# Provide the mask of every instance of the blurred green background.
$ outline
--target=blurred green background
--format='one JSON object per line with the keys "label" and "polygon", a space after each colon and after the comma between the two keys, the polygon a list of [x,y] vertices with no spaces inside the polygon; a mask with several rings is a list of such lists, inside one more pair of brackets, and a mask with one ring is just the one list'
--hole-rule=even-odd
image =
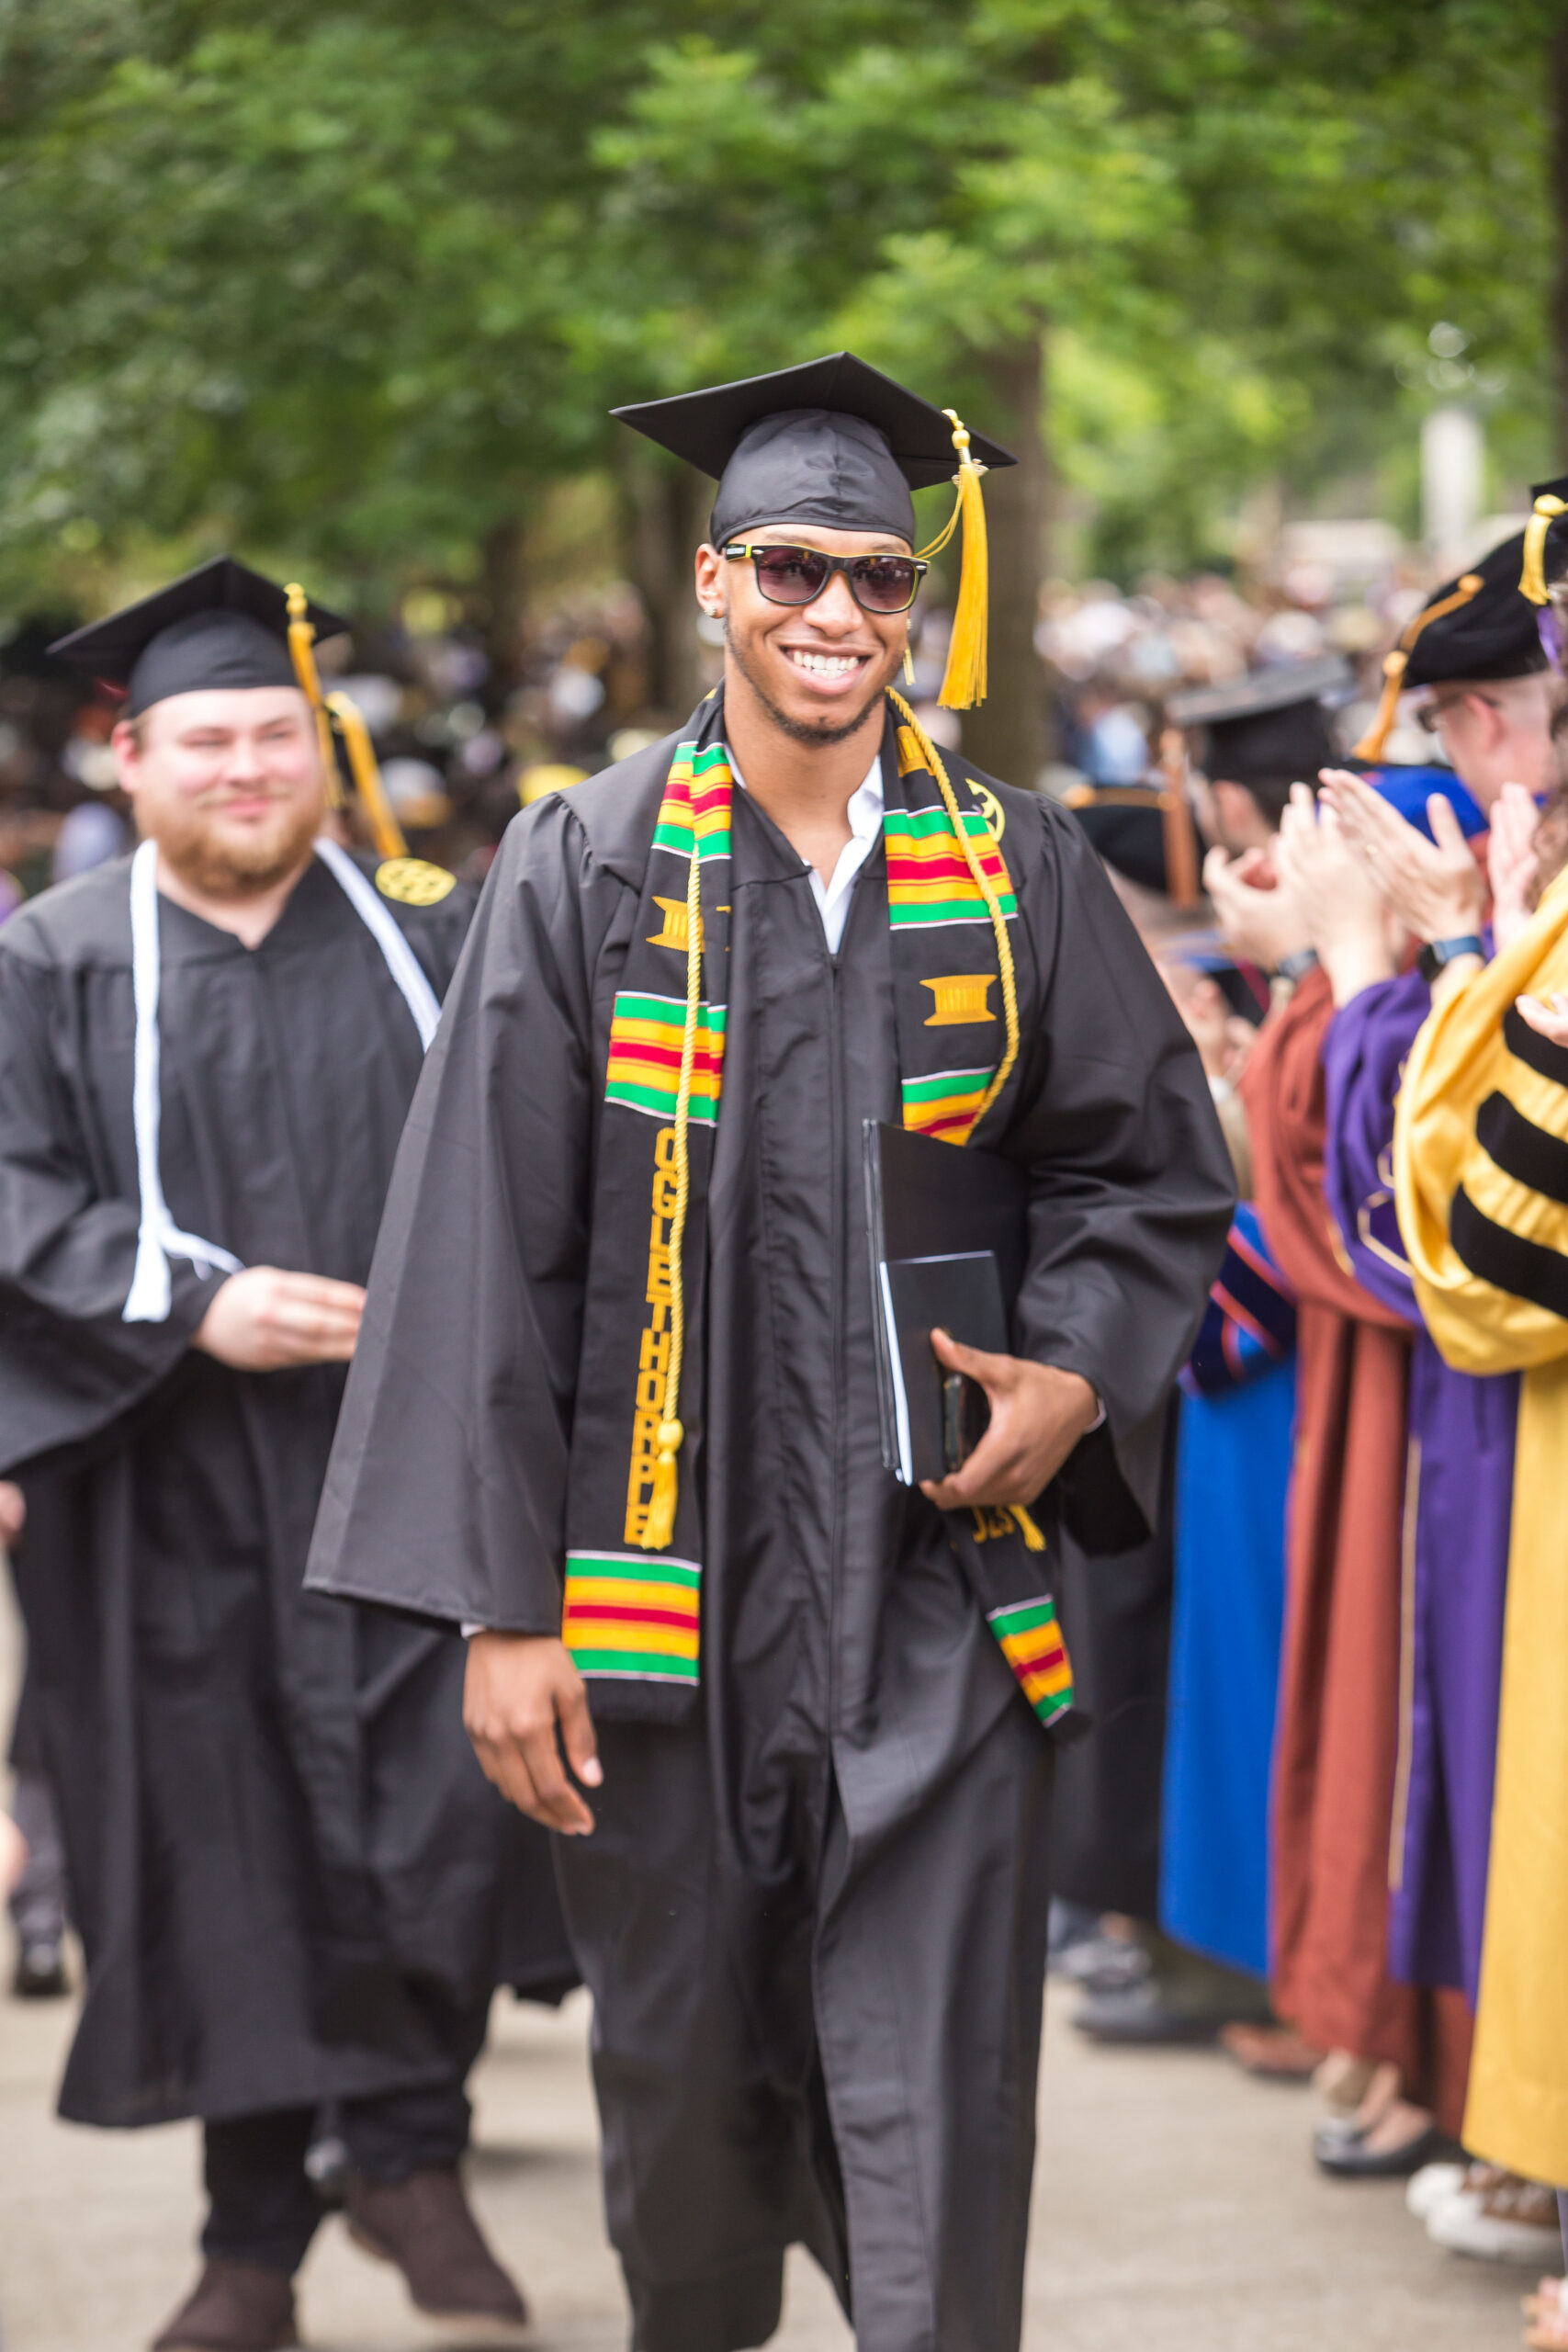
{"label": "blurred green background", "polygon": [[605,420],[607,407],[850,346],[1012,445],[1024,462],[988,484],[994,560],[993,698],[964,735],[992,769],[1032,775],[1047,750],[1048,716],[1024,681],[1043,581],[1240,567],[1280,516],[1375,515],[1416,531],[1418,427],[1435,403],[1461,399],[1484,424],[1490,507],[1509,509],[1568,453],[1568,38],[1563,6],[1476,0],[795,0],[355,1],[352,8],[237,0],[0,0],[0,614],[93,613],[220,548],[310,582],[364,625],[460,627],[486,653],[492,704],[520,674],[530,627],[576,595],[628,582],[642,596],[642,704],[680,714],[699,672],[686,584],[708,488]]}

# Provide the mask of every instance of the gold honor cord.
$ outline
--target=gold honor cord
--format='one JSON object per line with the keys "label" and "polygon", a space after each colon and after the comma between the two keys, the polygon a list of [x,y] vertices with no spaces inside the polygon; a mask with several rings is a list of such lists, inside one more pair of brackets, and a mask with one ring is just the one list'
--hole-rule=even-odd
{"label": "gold honor cord", "polygon": [[378,854],[383,859],[407,856],[407,841],[388,800],[367,727],[361,713],[346,695],[323,695],[314,651],[315,630],[308,616],[308,598],[299,583],[288,583],[288,642],[296,677],[312,709],[329,805],[339,809],[343,803],[333,727],[344,741],[356,791]]}
{"label": "gold honor cord", "polygon": [[675,1114],[675,1199],[671,1220],[669,1266],[671,1295],[670,1340],[651,1493],[638,1542],[644,1550],[666,1549],[673,1539],[678,1487],[677,1456],[685,1434],[678,1416],[684,1327],[682,1249],[690,1191],[689,1111],[700,1010],[702,969],[701,866],[695,803],[691,805],[692,845],[686,902],[686,1003]]}
{"label": "gold honor cord", "polygon": [[1523,563],[1519,585],[1521,594],[1536,605],[1544,606],[1550,600],[1544,568],[1546,540],[1553,522],[1568,512],[1568,503],[1552,494],[1544,493],[1537,498],[1524,534]]}
{"label": "gold honor cord", "polygon": [[1353,758],[1373,763],[1381,759],[1395,719],[1410,651],[1426,627],[1469,604],[1484,585],[1479,574],[1468,573],[1461,577],[1450,595],[1422,610],[1406,628],[1396,648],[1386,656],[1382,664],[1384,683],[1377,710],[1371,724],[1349,755]]}

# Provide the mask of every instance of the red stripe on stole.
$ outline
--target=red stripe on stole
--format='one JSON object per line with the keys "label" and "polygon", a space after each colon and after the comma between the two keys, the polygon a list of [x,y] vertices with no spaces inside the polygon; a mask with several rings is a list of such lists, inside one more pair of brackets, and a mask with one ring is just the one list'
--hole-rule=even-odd
{"label": "red stripe on stole", "polygon": [[1010,1656],[1010,1661],[1016,1675],[1021,1677],[1032,1674],[1044,1672],[1066,1663],[1066,1651],[1059,1637],[1053,1637],[1050,1645],[1024,1656]]}
{"label": "red stripe on stole", "polygon": [[693,1630],[699,1621],[695,1606],[690,1611],[607,1603],[588,1603],[570,1601],[565,1612],[567,1623],[578,1621],[615,1622],[666,1625],[687,1631]]}

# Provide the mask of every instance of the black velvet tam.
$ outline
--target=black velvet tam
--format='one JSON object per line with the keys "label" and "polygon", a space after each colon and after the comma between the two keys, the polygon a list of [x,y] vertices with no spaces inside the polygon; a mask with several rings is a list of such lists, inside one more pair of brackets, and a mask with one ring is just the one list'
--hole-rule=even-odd
{"label": "black velvet tam", "polygon": [[[285,590],[231,558],[218,557],[182,576],[163,589],[53,643],[49,651],[105,684],[127,688],[124,715],[134,718],[170,695],[212,688],[250,688],[299,684],[287,641],[288,606]],[[343,633],[350,624],[312,602],[306,609],[319,641]]]}
{"label": "black velvet tam", "polygon": [[[953,479],[959,466],[951,421],[942,412],[846,352],[794,368],[672,398],[617,408],[615,416],[720,481],[709,534],[716,547],[758,525],[797,524],[892,535],[913,544],[916,530],[910,492]],[[1010,453],[978,434],[971,434],[971,453],[978,464],[993,469],[1016,463]]]}

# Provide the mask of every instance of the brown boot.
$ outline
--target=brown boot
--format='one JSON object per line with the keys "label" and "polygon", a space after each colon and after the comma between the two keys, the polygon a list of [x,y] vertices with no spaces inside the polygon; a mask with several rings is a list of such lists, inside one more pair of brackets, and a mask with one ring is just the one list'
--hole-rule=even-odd
{"label": "brown boot", "polygon": [[489,2340],[515,2341],[528,2324],[528,2310],[517,2288],[491,2254],[467,2203],[457,2169],[422,2169],[398,2183],[378,2183],[356,2172],[350,2176],[344,2211],[350,2234],[364,2250],[400,2267],[417,2309],[446,2324],[465,2323],[481,2327]]}
{"label": "brown boot", "polygon": [[292,2281],[284,2273],[244,2262],[209,2258],[192,2295],[155,2340],[151,2352],[280,2352],[298,2344]]}

